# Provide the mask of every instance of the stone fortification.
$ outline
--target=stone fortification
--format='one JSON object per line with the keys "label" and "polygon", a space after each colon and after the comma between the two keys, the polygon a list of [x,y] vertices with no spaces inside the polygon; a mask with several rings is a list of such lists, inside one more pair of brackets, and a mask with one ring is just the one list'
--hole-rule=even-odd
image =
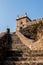
{"label": "stone fortification", "polygon": [[16,32],[13,32],[11,33],[9,28],[7,28],[7,31],[2,33],[0,33],[0,65],[3,65],[1,64],[6,65],[43,65],[43,18],[39,20],[31,20],[26,14],[25,16],[19,17],[15,20],[17,20],[17,23]]}

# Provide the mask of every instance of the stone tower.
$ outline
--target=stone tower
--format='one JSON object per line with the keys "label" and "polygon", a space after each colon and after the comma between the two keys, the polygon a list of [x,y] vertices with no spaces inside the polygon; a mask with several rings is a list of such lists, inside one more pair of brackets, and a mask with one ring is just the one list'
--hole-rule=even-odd
{"label": "stone tower", "polygon": [[30,17],[29,19],[28,17],[25,13],[25,15],[21,17],[18,16],[16,20],[17,20],[17,26],[16,31],[20,31],[19,30],[26,27],[27,26],[27,22],[31,21]]}

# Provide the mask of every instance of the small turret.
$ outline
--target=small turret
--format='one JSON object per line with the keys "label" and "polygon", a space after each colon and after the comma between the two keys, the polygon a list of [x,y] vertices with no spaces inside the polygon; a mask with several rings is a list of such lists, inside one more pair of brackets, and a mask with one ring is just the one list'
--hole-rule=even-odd
{"label": "small turret", "polygon": [[31,20],[27,15],[27,13],[25,13],[25,15],[21,17],[17,16],[17,20],[16,18],[17,22],[17,27],[16,31],[20,31],[19,30],[26,27],[27,26],[27,22],[30,22]]}

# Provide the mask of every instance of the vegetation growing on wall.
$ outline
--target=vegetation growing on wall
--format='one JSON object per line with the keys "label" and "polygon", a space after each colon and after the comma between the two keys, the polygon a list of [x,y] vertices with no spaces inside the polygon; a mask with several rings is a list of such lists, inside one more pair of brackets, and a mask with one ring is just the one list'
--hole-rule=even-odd
{"label": "vegetation growing on wall", "polygon": [[43,25],[42,21],[39,21],[39,22],[33,25],[35,31],[40,25],[42,26]]}
{"label": "vegetation growing on wall", "polygon": [[40,20],[41,21],[37,21],[39,22],[35,24],[27,27],[24,29],[20,30],[22,34],[28,38],[35,40],[37,40],[37,36],[38,30],[41,31],[40,28],[42,29],[43,25],[42,21]]}

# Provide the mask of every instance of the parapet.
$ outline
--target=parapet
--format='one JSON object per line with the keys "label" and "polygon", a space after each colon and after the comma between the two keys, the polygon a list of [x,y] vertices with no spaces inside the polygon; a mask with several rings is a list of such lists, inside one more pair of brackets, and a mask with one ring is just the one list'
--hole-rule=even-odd
{"label": "parapet", "polygon": [[18,15],[16,20],[18,21],[18,20],[26,18],[30,21],[32,20],[26,15],[19,17]]}

